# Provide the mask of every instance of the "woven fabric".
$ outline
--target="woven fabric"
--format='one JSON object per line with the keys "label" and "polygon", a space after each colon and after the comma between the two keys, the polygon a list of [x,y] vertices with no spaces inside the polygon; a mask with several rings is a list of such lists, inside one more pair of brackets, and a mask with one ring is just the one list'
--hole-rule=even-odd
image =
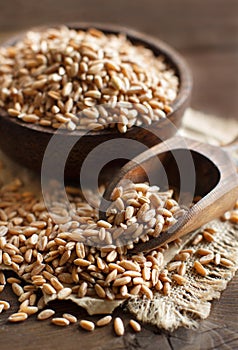
{"label": "woven fabric", "polygon": [[[219,298],[222,291],[226,288],[228,283],[234,275],[238,267],[238,231],[236,227],[227,222],[223,222],[218,219],[205,226],[216,229],[215,241],[210,243],[204,241],[196,246],[196,249],[202,248],[211,250],[215,253],[219,253],[224,257],[230,260],[234,264],[228,267],[211,263],[205,266],[208,273],[206,277],[201,276],[194,270],[193,263],[198,257],[195,253],[188,261],[186,275],[187,283],[183,286],[173,283],[171,287],[171,292],[169,296],[164,295],[160,293],[155,294],[153,300],[149,300],[145,298],[134,298],[130,300],[127,305],[129,311],[136,315],[138,320],[155,325],[161,328],[172,331],[180,326],[190,327],[197,327],[199,319],[204,319],[209,316],[211,308],[211,300]],[[184,249],[195,249],[194,245],[190,241],[185,245]],[[169,273],[167,277],[172,277],[173,273]]]}

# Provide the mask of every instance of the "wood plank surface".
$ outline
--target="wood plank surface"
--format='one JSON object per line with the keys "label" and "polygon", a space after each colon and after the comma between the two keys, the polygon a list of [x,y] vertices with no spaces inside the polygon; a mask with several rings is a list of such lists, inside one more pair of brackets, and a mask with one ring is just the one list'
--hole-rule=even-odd
{"label": "wood plank surface", "polygon": [[135,28],[156,36],[159,36],[177,48],[191,48],[196,50],[202,48],[210,49],[219,48],[224,49],[237,47],[238,43],[238,23],[237,19],[238,3],[236,0],[201,0],[197,1],[185,0],[122,0],[118,1],[112,0],[39,0],[11,0],[5,1],[1,0],[0,23],[0,32],[5,31],[13,31],[37,25],[46,24],[53,22],[90,21],[121,24]]}
{"label": "wood plank surface", "polygon": [[[98,0],[10,0],[6,1],[0,0],[0,40],[4,40],[8,36],[20,30],[33,26],[55,22],[87,21],[110,22],[132,27],[161,38],[180,50],[188,60],[194,76],[194,90],[192,100],[192,106],[203,111],[215,114],[222,118],[233,118],[238,120],[238,74],[238,0],[202,0],[198,1],[182,0],[122,0],[118,1]],[[76,324],[64,329],[51,325],[48,321],[41,323],[34,316],[22,324],[14,325],[6,322],[7,318],[13,310],[17,310],[16,299],[8,286],[2,294],[1,299],[8,299],[14,308],[2,314],[0,318],[0,350],[31,350],[58,350],[75,349],[106,350],[110,349],[119,350],[139,349],[148,350],[181,350],[238,349],[237,325],[238,321],[238,275],[231,282],[219,301],[214,301],[212,305],[212,312],[208,319],[201,322],[197,330],[180,329],[172,333],[168,333],[146,325],[141,333],[136,335],[128,328],[125,337],[115,338],[111,325],[91,333],[82,332]],[[86,316],[86,312],[71,303],[53,303],[58,315],[65,311],[69,311],[80,318]],[[130,316],[121,310],[116,310],[128,323]],[[98,317],[88,317],[94,320]]]}

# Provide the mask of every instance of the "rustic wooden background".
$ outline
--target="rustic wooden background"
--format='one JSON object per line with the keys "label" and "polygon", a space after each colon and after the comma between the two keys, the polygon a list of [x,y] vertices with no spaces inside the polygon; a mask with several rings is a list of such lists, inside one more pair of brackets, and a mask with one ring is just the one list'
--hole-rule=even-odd
{"label": "rustic wooden background", "polygon": [[[19,0],[0,0],[0,41],[19,30],[42,24],[82,21],[108,22],[129,26],[161,38],[178,49],[185,56],[191,67],[194,78],[194,88],[192,100],[192,106],[205,112],[213,113],[224,119],[229,118],[238,119],[238,0],[232,0],[119,0]],[[78,330],[77,325],[62,330],[52,326],[48,323],[39,323],[33,317],[23,324],[12,325],[5,322],[10,312],[6,312],[0,316],[0,350],[6,350],[13,347],[15,350],[50,349],[62,350],[87,349],[93,350],[124,349],[165,350],[169,349],[178,350],[238,349],[237,323],[238,319],[238,280],[237,275],[223,294],[221,299],[213,303],[212,312],[209,318],[201,323],[198,330],[191,330],[181,329],[171,334],[149,327],[145,326],[142,333],[135,335],[128,331],[126,336],[119,338],[114,337],[111,327],[100,329],[90,334]],[[61,305],[55,304],[58,314],[71,308],[73,315],[85,315],[85,311],[65,302]],[[13,295],[8,287],[1,297],[9,300],[17,311],[17,306]],[[125,314],[123,317],[128,320],[129,316]]]}

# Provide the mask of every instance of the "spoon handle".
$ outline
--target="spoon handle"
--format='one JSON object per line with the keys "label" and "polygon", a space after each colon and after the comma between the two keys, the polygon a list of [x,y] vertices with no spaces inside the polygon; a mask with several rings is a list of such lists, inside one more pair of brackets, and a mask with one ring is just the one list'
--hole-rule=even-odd
{"label": "spoon handle", "polygon": [[231,143],[227,144],[224,146],[223,147],[224,150],[230,154],[230,155],[234,161],[237,167],[238,167],[238,135]]}

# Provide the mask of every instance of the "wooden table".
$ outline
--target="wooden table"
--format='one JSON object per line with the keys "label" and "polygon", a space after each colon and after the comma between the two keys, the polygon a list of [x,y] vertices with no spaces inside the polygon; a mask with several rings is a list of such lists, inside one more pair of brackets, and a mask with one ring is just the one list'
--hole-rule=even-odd
{"label": "wooden table", "polygon": [[[65,1],[37,0],[9,0],[1,3],[0,18],[0,41],[19,30],[40,24],[58,22],[87,21],[110,22],[129,26],[159,37],[177,48],[187,59],[193,72],[194,80],[194,90],[192,100],[192,106],[203,111],[215,114],[222,118],[233,118],[237,120],[238,100],[237,96],[238,90],[238,0],[202,0],[198,1],[180,0],[122,0],[118,1],[100,0],[69,0]],[[0,349],[28,350],[32,349],[57,350],[75,349],[106,350],[113,348],[115,350],[124,349],[165,350],[169,349],[178,350],[238,349],[237,323],[238,319],[238,277],[236,276],[223,293],[221,299],[213,302],[211,316],[206,320],[201,322],[198,330],[179,329],[171,334],[144,325],[142,333],[136,335],[127,328],[127,332],[124,337],[116,338],[110,326],[91,333],[81,332],[75,324],[65,329],[54,327],[48,322],[38,323],[33,316],[23,324],[13,325],[6,322],[7,318],[12,311],[17,309],[16,300],[9,287],[4,291],[0,298],[9,300],[13,306],[11,310],[2,314],[0,318]],[[58,315],[69,310],[77,316],[86,316],[86,312],[70,303],[54,303]],[[119,309],[118,314],[123,314],[123,318],[128,321],[130,316]]]}

